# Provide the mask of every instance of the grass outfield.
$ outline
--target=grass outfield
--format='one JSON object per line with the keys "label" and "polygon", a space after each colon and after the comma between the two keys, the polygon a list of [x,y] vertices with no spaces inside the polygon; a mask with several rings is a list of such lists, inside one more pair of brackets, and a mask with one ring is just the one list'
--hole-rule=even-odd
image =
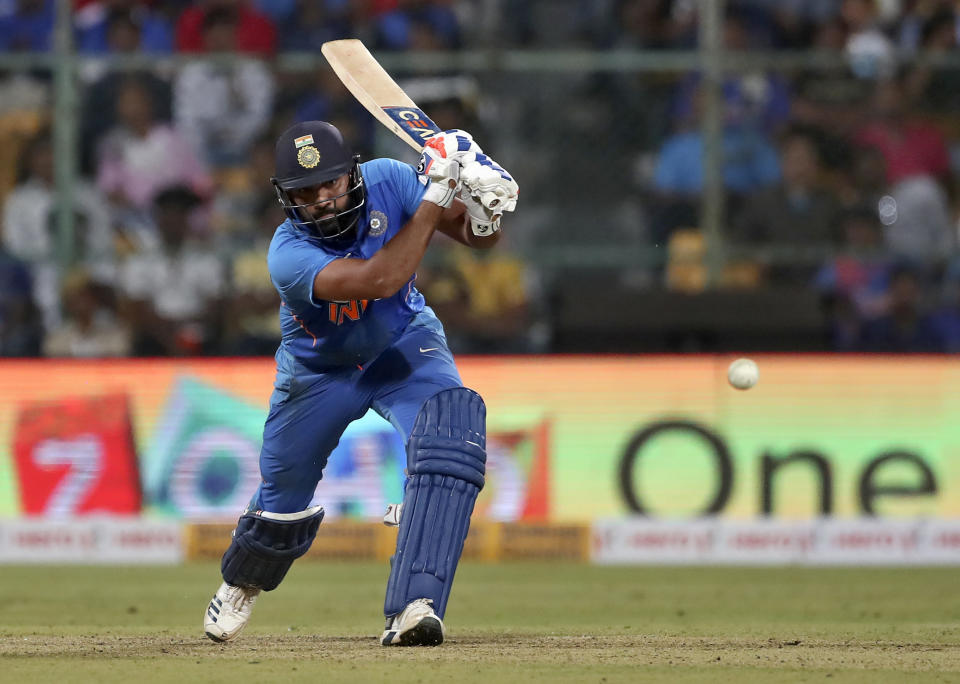
{"label": "grass outfield", "polygon": [[179,567],[0,567],[0,682],[227,682],[450,682],[697,682],[960,682],[960,569],[632,568],[535,563],[494,565],[465,564],[460,570],[447,616],[448,641],[438,648],[389,649],[378,646],[386,567],[381,564],[300,562],[277,591],[263,595],[246,632],[235,644],[216,645],[202,635],[202,614],[220,578],[216,564],[191,564]]}

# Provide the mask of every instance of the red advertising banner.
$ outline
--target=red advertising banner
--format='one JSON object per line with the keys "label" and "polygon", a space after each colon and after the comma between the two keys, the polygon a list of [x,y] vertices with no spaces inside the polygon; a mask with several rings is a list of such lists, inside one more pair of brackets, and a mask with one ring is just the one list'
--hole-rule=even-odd
{"label": "red advertising banner", "polygon": [[129,408],[126,396],[116,394],[98,397],[68,398],[24,405],[19,414],[13,437],[13,458],[20,485],[21,509],[24,514],[59,516],[94,513],[140,513],[142,501],[138,465],[133,442]]}

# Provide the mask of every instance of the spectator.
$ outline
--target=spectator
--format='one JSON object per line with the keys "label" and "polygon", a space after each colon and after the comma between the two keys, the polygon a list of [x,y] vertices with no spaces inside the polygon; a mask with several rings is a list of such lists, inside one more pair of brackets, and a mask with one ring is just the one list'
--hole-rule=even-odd
{"label": "spectator", "polygon": [[847,37],[845,49],[851,69],[858,77],[870,79],[889,79],[895,74],[897,63],[895,46],[882,30],[879,10],[877,0],[843,0],[841,6],[841,16],[847,27]]}
{"label": "spectator", "polygon": [[[275,228],[285,220],[274,189],[268,180],[275,173],[274,136],[264,136],[258,140],[251,150],[249,163],[237,169],[236,173],[222,176],[217,185],[217,191],[214,199],[212,220],[214,232],[226,249],[246,249],[260,237],[264,228],[261,224],[264,219],[270,224],[271,236]],[[266,250],[260,256],[265,259]]]}
{"label": "spectator", "polygon": [[290,52],[305,51],[317,52],[325,41],[352,37],[356,34],[351,21],[351,9],[348,3],[338,0],[299,0],[293,3],[294,11],[281,23],[282,50]]}
{"label": "spectator", "polygon": [[882,200],[888,193],[886,174],[885,159],[881,152],[875,148],[851,146],[847,140],[839,138],[829,138],[833,164],[828,175],[830,185],[844,208],[863,206],[873,207],[875,214],[879,212]]}
{"label": "spectator", "polygon": [[230,287],[226,293],[222,352],[231,355],[247,356],[274,355],[279,344],[281,333],[278,311],[280,301],[270,279],[265,256],[276,228],[286,217],[276,215],[279,208],[274,196],[251,212],[256,220],[257,234],[233,258],[230,267]]}
{"label": "spectator", "polygon": [[956,9],[954,0],[909,0],[902,9],[901,14],[893,25],[898,45],[903,53],[912,55],[923,49],[932,25],[939,24],[946,14],[952,19]]}
{"label": "spectator", "polygon": [[[35,137],[24,154],[22,180],[5,200],[3,226],[3,244],[12,255],[27,261],[53,259],[56,249],[56,236],[54,230],[56,203],[54,180],[53,147],[46,129]],[[108,214],[101,194],[81,180],[74,192],[75,209],[88,221],[88,232],[78,236],[83,256],[110,252],[111,232]]]}
{"label": "spectator", "polygon": [[[822,172],[817,141],[810,132],[795,129],[783,137],[780,147],[781,182],[751,195],[734,216],[731,233],[732,241],[776,249],[781,256],[764,267],[768,282],[782,284],[808,283],[813,270],[807,254],[826,251],[835,247],[838,241],[834,233],[838,204],[836,198],[822,186]],[[793,257],[788,261],[781,257],[789,252]]]}
{"label": "spectator", "polygon": [[435,244],[431,258],[417,282],[438,314],[444,316],[444,327],[452,350],[456,353],[526,353],[543,350],[539,347],[545,340],[538,338],[539,327],[530,323],[536,320],[537,309],[535,302],[536,284],[531,270],[517,257],[504,249],[502,238],[497,250],[468,250],[449,243]]}
{"label": "spectator", "polygon": [[173,46],[173,34],[172,27],[165,17],[136,0],[104,0],[88,4],[75,13],[75,25],[77,29],[77,52],[94,54],[113,53],[126,53],[140,51],[159,54],[171,53]]}
{"label": "spectator", "polygon": [[400,51],[455,50],[461,46],[461,35],[459,23],[456,15],[448,3],[435,0],[407,0],[402,5],[378,15],[374,18],[375,45],[382,49]]}
{"label": "spectator", "polygon": [[772,25],[772,44],[775,49],[806,49],[812,45],[817,27],[836,17],[837,7],[837,0],[750,0],[747,4],[761,7],[769,14]]}
{"label": "spectator", "polygon": [[[496,47],[519,47],[526,48],[533,47],[538,41],[537,29],[545,25],[537,21],[534,10],[535,5],[527,0],[504,0],[500,5],[500,15],[498,19],[496,28],[492,36]],[[510,17],[509,21],[503,21],[501,17]]]}
{"label": "spectator", "polygon": [[[960,107],[960,73],[954,66],[935,66],[921,61],[913,66],[906,78],[905,85],[906,93],[911,103],[947,120],[951,120]],[[922,47],[926,57],[946,56],[957,49],[958,21],[952,9],[948,10],[944,9],[934,14],[924,22],[922,29]]]}
{"label": "spectator", "polygon": [[826,247],[837,243],[833,230],[838,208],[836,198],[822,187],[821,180],[822,169],[817,140],[811,134],[800,129],[793,129],[783,137],[780,146],[780,166],[783,176],[780,182],[753,195],[735,221],[737,236],[743,241],[755,244],[806,246],[813,244]]}
{"label": "spectator", "polygon": [[911,176],[898,181],[880,201],[881,217],[886,227],[886,248],[893,254],[913,261],[924,262],[941,261],[953,252],[957,245],[957,237],[951,219],[947,196],[943,189],[930,176]]}
{"label": "spectator", "polygon": [[[790,92],[783,78],[775,74],[760,71],[726,76],[721,86],[725,120],[731,125],[741,125],[760,129],[766,133],[776,132],[788,120],[790,109]],[[673,112],[675,120],[686,121],[696,118],[697,100],[700,96],[701,74],[695,73],[687,76],[681,83],[677,94]],[[750,40],[743,12],[729,11],[724,21],[724,44],[726,49],[735,52],[750,50]]]}
{"label": "spectator", "polygon": [[52,46],[52,36],[55,17],[55,0],[9,0],[0,5],[0,52],[48,52]]}
{"label": "spectator", "polygon": [[950,171],[949,153],[942,134],[935,126],[910,112],[901,79],[896,78],[877,82],[867,121],[857,134],[855,139],[860,145],[878,148],[885,158],[888,183],[892,185],[912,176],[929,176],[942,181],[947,181]]}
{"label": "spectator", "polygon": [[[768,139],[752,128],[740,125],[727,125],[723,130],[722,149],[724,161],[723,174],[724,186],[730,191],[743,194],[767,187],[779,180],[780,172],[777,152]],[[672,136],[665,141],[661,149],[654,177],[655,188],[661,192],[696,197],[703,191],[703,143],[699,127]]]}
{"label": "spectator", "polygon": [[183,137],[169,125],[156,121],[151,93],[136,80],[127,80],[119,89],[115,109],[118,124],[101,143],[97,176],[98,186],[116,206],[145,210],[150,208],[156,195],[164,189],[175,186],[187,186],[199,195],[207,195],[211,189],[212,183],[206,168]]}
{"label": "spectator", "polygon": [[914,352],[942,352],[945,347],[942,331],[935,318],[926,311],[923,299],[924,290],[917,272],[910,267],[900,266],[891,275],[888,294],[889,306],[887,313],[866,322],[862,328],[859,347],[862,351],[895,353]]}
{"label": "spectator", "polygon": [[667,49],[673,47],[674,35],[673,25],[671,21],[671,0],[615,0],[606,7],[601,3],[583,3],[593,9],[591,25],[593,36],[593,44],[600,48],[631,49]]}
{"label": "spectator", "polygon": [[180,16],[176,26],[176,47],[179,52],[214,52],[223,48],[210,43],[209,28],[211,24],[211,15],[229,15],[232,21],[220,23],[217,19],[218,29],[229,33],[230,50],[257,55],[268,56],[274,54],[276,47],[276,30],[271,20],[265,15],[253,8],[244,0],[202,0],[198,5],[187,8]]}
{"label": "spectator", "polygon": [[[668,137],[661,147],[653,176],[653,188],[656,194],[657,214],[654,218],[655,242],[665,241],[670,232],[678,226],[695,226],[699,224],[697,216],[700,198],[704,185],[703,155],[704,148],[701,130],[695,126]],[[734,195],[733,199],[769,186],[777,182],[780,177],[779,163],[776,150],[758,129],[741,122],[725,125],[722,134],[723,186]],[[695,112],[700,109],[698,96]]]}
{"label": "spectator", "polygon": [[[872,82],[856,76],[847,64],[835,66],[827,66],[802,70],[793,80],[793,94],[790,111],[791,119],[796,123],[818,127],[830,133],[845,137],[861,122],[863,109],[867,104],[872,91]],[[838,17],[817,25],[814,35],[813,49],[824,52],[840,52],[846,44],[847,31],[843,20]]]}
{"label": "spectator", "polygon": [[[245,159],[250,146],[265,130],[269,122],[273,104],[274,82],[271,72],[258,60],[245,60],[225,66],[202,60],[185,65],[174,82],[174,117],[178,128],[211,165],[218,167],[240,164]],[[203,22],[204,48],[209,52],[233,52],[237,47],[237,14],[227,9],[222,8],[206,11]]]}
{"label": "spectator", "polygon": [[112,288],[95,282],[87,272],[80,270],[69,275],[65,280],[62,291],[65,322],[47,335],[44,341],[44,355],[51,357],[96,358],[128,356],[130,349],[130,337],[128,329],[116,319],[114,312],[106,300],[112,292]]}
{"label": "spectator", "polygon": [[[32,140],[23,157],[22,180],[7,197],[3,211],[2,242],[7,251],[15,257],[31,264],[34,282],[34,294],[43,314],[46,329],[51,329],[59,323],[59,272],[54,260],[58,257],[59,239],[56,229],[57,198],[54,185],[53,150],[48,131],[43,131]],[[78,262],[87,264],[101,277],[108,279],[112,274],[114,257],[113,236],[106,199],[95,188],[80,178],[74,187],[73,197],[75,216],[74,244],[70,245],[72,255]]]}
{"label": "spectator", "polygon": [[[299,92],[292,100],[292,122],[320,120],[332,123],[339,129],[354,151],[366,159],[372,158],[376,128],[379,124],[371,117],[357,100],[345,87],[333,71],[329,69],[322,69],[317,71],[313,81],[307,79],[304,83],[307,87]],[[434,108],[434,102],[416,100],[421,107],[428,108],[435,121],[444,128],[436,119],[438,113]],[[410,97],[415,98],[416,92]]]}
{"label": "spectator", "polygon": [[8,253],[0,245],[0,357],[19,357],[39,355],[42,336],[41,318],[35,307],[31,276],[28,266]]}
{"label": "spectator", "polygon": [[[139,70],[131,72],[123,70],[106,70],[101,74],[88,74],[91,84],[84,94],[80,130],[81,168],[84,173],[94,173],[96,151],[103,135],[116,125],[115,111],[121,88],[130,81],[135,81],[149,93],[155,120],[166,122],[171,121],[171,91],[169,81],[159,77],[153,70]],[[140,41],[141,33],[135,22],[133,12],[111,12],[106,31],[107,51],[117,54],[130,54],[147,48]]]}
{"label": "spectator", "polygon": [[823,296],[830,321],[832,348],[842,351],[853,350],[860,343],[862,321],[882,316],[886,311],[887,299],[886,295],[890,276],[890,260],[883,250],[883,238],[875,207],[859,206],[844,210],[838,217],[838,232],[842,241],[843,250],[825,263],[814,278],[814,286]]}
{"label": "spectator", "polygon": [[161,247],[141,251],[127,257],[120,267],[119,278],[120,310],[132,333],[132,353],[138,356],[195,355],[216,349],[222,310],[221,303],[225,288],[223,266],[220,260],[193,237],[202,231],[195,225],[198,214],[194,213],[202,201],[194,192],[183,188],[171,188],[160,193],[154,200],[155,221],[161,237]]}
{"label": "spectator", "polygon": [[[299,0],[255,0],[254,4],[257,11],[258,11],[269,17],[276,25],[281,26],[293,17],[301,3]],[[349,4],[344,0],[332,0],[336,4]],[[321,2],[327,2],[330,0],[321,0]]]}
{"label": "spectator", "polygon": [[944,351],[951,353],[960,353],[960,257],[954,256],[944,270],[942,286],[940,296],[940,304],[934,315],[934,318],[944,344]]}
{"label": "spectator", "polygon": [[878,82],[868,124],[860,129],[856,139],[859,144],[876,149],[883,156],[889,190],[881,205],[882,217],[887,227],[887,244],[895,253],[913,259],[940,258],[956,246],[956,238],[950,217],[947,195],[943,188],[950,187],[951,179],[950,159],[945,140],[937,127],[919,117],[910,115],[901,79]]}
{"label": "spectator", "polygon": [[50,105],[50,85],[48,75],[41,72],[33,72],[27,73],[15,70],[0,69],[0,121],[5,117],[22,113],[39,113],[48,109]]}
{"label": "spectator", "polygon": [[50,104],[50,89],[48,83],[35,76],[14,71],[8,72],[0,70],[0,198],[4,198],[17,182],[26,146],[35,135],[49,124]]}

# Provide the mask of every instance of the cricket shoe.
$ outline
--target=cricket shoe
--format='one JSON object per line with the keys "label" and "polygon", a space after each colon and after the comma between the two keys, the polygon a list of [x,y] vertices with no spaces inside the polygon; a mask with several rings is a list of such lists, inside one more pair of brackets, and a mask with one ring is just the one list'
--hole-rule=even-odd
{"label": "cricket shoe", "polygon": [[402,612],[387,619],[385,630],[381,638],[381,644],[385,646],[432,646],[442,644],[445,635],[445,631],[442,621],[433,610],[433,603],[431,599],[422,598],[415,600],[408,604]]}
{"label": "cricket shoe", "polygon": [[250,618],[253,607],[260,593],[260,589],[232,586],[224,581],[219,588],[209,604],[204,617],[204,627],[206,636],[217,642],[226,642],[235,639],[245,627]]}

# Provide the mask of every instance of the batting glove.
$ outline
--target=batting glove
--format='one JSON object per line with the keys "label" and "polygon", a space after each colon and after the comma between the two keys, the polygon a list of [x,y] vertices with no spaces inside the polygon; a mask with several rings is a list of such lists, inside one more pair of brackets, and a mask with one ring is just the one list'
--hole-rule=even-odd
{"label": "batting glove", "polygon": [[471,196],[475,197],[486,209],[495,210],[499,213],[515,210],[519,191],[518,184],[506,170],[485,154],[470,153],[461,162],[463,166],[460,176],[460,180]]}
{"label": "batting glove", "polygon": [[455,159],[462,161],[464,157],[470,154],[483,154],[482,150],[473,139],[471,134],[461,129],[452,129],[433,135],[425,140],[425,146],[436,150],[442,158]]}
{"label": "batting glove", "polygon": [[465,185],[458,196],[464,204],[469,217],[472,231],[474,235],[482,237],[491,235],[499,230],[502,212],[489,209],[482,204],[478,197],[471,196]]}
{"label": "batting glove", "polygon": [[428,146],[424,148],[417,169],[418,173],[428,178],[430,182],[422,200],[430,201],[444,208],[450,207],[460,186],[459,181],[460,165],[457,160],[444,158],[437,150]]}

